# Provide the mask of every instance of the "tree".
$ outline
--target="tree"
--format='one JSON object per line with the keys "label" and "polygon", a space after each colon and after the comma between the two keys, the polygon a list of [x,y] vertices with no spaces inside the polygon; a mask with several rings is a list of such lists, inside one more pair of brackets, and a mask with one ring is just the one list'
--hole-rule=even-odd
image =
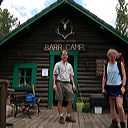
{"label": "tree", "polygon": [[3,0],[0,0],[0,6],[2,2],[2,1]]}
{"label": "tree", "polygon": [[123,34],[127,36],[128,38],[128,3],[125,3],[125,0],[118,0],[119,2],[119,3],[116,8],[117,13],[116,24],[116,29],[122,33]]}
{"label": "tree", "polygon": [[4,9],[3,11],[0,7],[0,39],[2,37],[8,33],[13,29],[19,26],[20,24],[20,22],[18,22],[18,18],[16,18],[12,15],[10,13],[8,10],[9,9]]}

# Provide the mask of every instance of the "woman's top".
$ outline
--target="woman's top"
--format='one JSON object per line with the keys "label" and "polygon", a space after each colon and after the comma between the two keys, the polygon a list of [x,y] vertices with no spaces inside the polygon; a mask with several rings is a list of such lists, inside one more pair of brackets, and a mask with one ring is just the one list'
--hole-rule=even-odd
{"label": "woman's top", "polygon": [[114,64],[112,64],[109,62],[107,66],[107,85],[109,85],[114,86],[115,84],[115,86],[120,85],[121,85],[122,81],[121,78],[117,64],[116,60]]}

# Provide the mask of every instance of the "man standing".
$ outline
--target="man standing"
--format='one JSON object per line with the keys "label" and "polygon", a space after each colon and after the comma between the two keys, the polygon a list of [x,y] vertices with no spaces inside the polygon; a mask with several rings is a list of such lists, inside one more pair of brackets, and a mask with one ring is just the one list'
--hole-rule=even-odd
{"label": "man standing", "polygon": [[[53,87],[55,91],[55,97],[58,102],[58,111],[60,115],[59,122],[62,124],[66,123],[65,122],[62,112],[62,105],[63,99],[65,96],[65,100],[67,101],[67,112],[66,121],[69,122],[76,122],[76,120],[71,116],[72,106],[72,102],[74,97],[73,90],[75,91],[76,89],[76,87],[74,83],[74,72],[72,67],[70,63],[67,62],[68,56],[68,51],[64,50],[63,50],[60,55],[62,60],[60,62],[56,63],[54,68],[53,75]],[[71,82],[73,84],[70,84],[70,80]]]}

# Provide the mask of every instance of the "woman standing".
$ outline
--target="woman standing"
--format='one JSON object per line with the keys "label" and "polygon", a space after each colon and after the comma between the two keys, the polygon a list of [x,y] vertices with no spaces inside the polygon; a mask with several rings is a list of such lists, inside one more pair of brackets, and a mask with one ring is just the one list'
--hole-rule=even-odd
{"label": "woman standing", "polygon": [[[107,53],[107,58],[108,56],[109,61],[107,65],[108,66],[104,66],[104,70],[102,82],[102,94],[107,93],[107,94],[109,98],[110,111],[112,118],[112,123],[110,127],[113,128],[118,128],[117,115],[115,108],[115,105],[117,105],[117,109],[119,114],[120,122],[120,124],[121,128],[126,128],[125,123],[125,113],[123,107],[123,95],[125,91],[126,80],[126,76],[125,69],[122,63],[121,62],[121,67],[122,73],[121,75],[119,72],[117,61],[116,62],[117,51],[113,49],[109,49]],[[120,76],[122,75],[122,77]]]}

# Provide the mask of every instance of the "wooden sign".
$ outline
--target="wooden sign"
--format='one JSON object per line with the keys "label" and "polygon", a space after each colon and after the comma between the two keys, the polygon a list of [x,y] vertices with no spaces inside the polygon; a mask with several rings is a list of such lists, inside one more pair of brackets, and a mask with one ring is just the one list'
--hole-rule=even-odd
{"label": "wooden sign", "polygon": [[102,77],[103,76],[104,64],[108,61],[105,59],[97,59],[96,62],[96,76]]}
{"label": "wooden sign", "polygon": [[85,51],[86,49],[86,45],[81,43],[80,44],[78,43],[73,44],[75,43],[72,44],[68,43],[67,44],[63,44],[59,43],[60,44],[53,43],[51,44],[43,44],[44,46],[43,45],[44,51],[57,50],[64,50],[62,49],[68,50],[72,50]]}

